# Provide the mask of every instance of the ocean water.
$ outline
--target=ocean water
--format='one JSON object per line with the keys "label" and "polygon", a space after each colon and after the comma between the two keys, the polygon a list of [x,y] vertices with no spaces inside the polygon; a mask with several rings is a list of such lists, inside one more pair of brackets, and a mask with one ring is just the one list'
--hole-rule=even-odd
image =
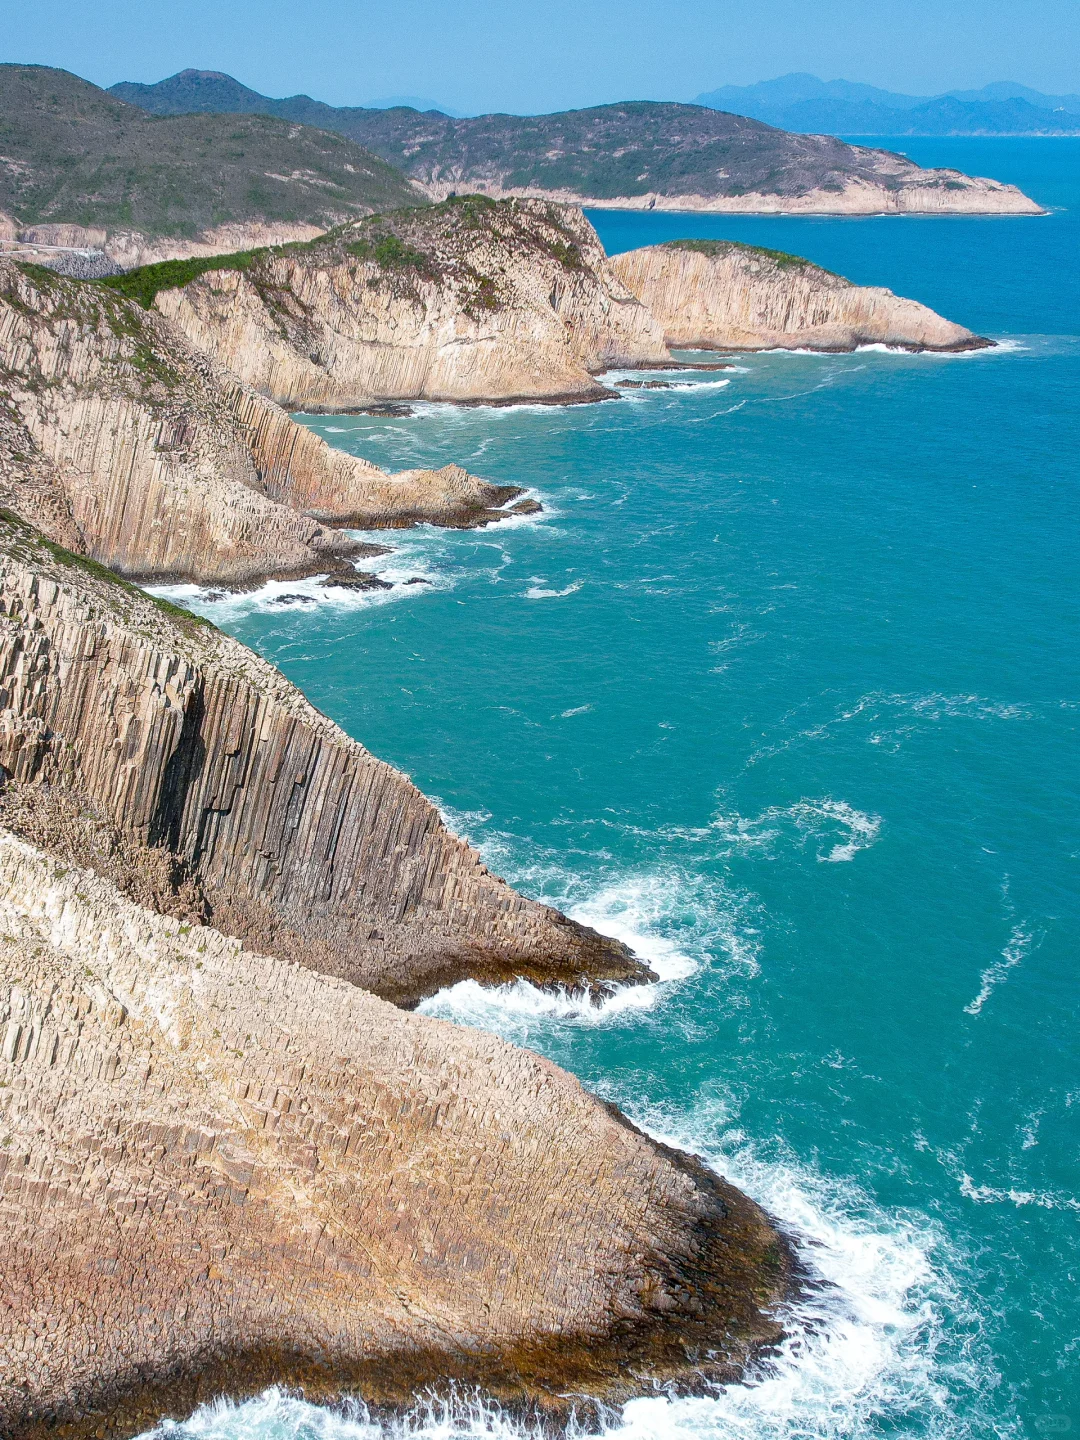
{"label": "ocean water", "polygon": [[[695,1400],[638,1399],[608,1424],[619,1440],[839,1440],[849,1437],[1029,1437],[1080,1430],[1080,1068],[1078,1062],[1077,872],[1080,865],[1077,456],[1080,451],[1080,141],[901,141],[913,158],[1015,180],[1054,209],[1042,219],[774,219],[598,213],[593,217],[610,252],[677,235],[729,236],[804,254],[855,279],[914,296],[1004,344],[972,357],[762,355],[738,358],[732,373],[672,375],[677,387],[575,409],[420,407],[413,419],[322,418],[308,422],[331,442],[390,467],[457,461],[495,480],[530,486],[545,513],[472,534],[422,529],[390,537],[397,553],[373,565],[399,584],[374,596],[332,599],[308,581],[218,603],[174,590],[279,665],[318,705],[438,800],[450,821],[515,885],[636,946],[664,978],[596,1007],[522,986],[492,992],[461,984],[422,1007],[550,1054],[654,1133],[705,1156],[780,1218],[825,1286],[793,1310],[785,1352],[754,1383]],[[375,1422],[271,1392],[254,1402],[210,1407],[166,1430],[179,1440],[378,1440]],[[399,1429],[432,1440],[516,1433],[514,1424],[475,1396],[452,1409],[420,1405]]]}

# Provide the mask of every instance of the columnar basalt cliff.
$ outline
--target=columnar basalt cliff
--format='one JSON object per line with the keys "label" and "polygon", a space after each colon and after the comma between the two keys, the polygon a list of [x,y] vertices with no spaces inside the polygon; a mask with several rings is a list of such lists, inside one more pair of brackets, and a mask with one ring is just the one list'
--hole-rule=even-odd
{"label": "columnar basalt cliff", "polygon": [[245,584],[269,575],[296,576],[341,568],[354,544],[327,525],[370,523],[405,524],[422,518],[453,525],[484,522],[519,491],[476,480],[457,467],[391,476],[362,460],[334,450],[198,351],[169,322],[107,289],[0,262],[0,481],[6,503],[61,542],[131,576]]}
{"label": "columnar basalt cliff", "polygon": [[631,251],[615,257],[611,264],[625,285],[649,308],[662,327],[669,346],[734,349],[809,348],[828,351],[849,351],[862,344],[879,343],[912,350],[955,351],[983,348],[990,343],[915,301],[896,296],[888,289],[858,286],[797,256],[727,241],[685,240]]}
{"label": "columnar basalt cliff", "polygon": [[[82,568],[11,521],[0,520],[0,595],[6,620],[0,624],[0,764],[12,781],[1,807],[30,840],[66,850],[73,862],[95,863],[88,836],[105,827],[133,848],[128,869],[152,874],[167,855],[180,882],[194,886],[205,908],[195,913],[257,948],[345,977],[397,1002],[410,1003],[466,975],[502,980],[519,976],[572,986],[647,978],[649,973],[625,948],[519,895],[485,869],[475,852],[445,829],[435,808],[398,771],[374,758],[319,712],[275,670],[238,643],[181,611],[171,615],[140,592]],[[50,792],[39,805],[24,801],[27,786]],[[54,824],[55,807],[67,804],[68,818]]]}
{"label": "columnar basalt cliff", "polygon": [[756,1205],[692,1161],[653,1144],[551,1063],[481,1033],[403,1013],[346,982],[240,948],[239,942],[134,905],[93,872],[70,868],[0,830],[0,1242],[4,1250],[5,1302],[0,1315],[0,1429],[13,1440],[129,1435],[224,1389],[238,1395],[271,1382],[303,1384],[312,1399],[358,1389],[368,1401],[407,1402],[416,1387],[458,1378],[559,1415],[587,1395],[615,1402],[654,1387],[735,1379],[754,1349],[779,1337],[770,1311],[783,1296],[789,1270],[786,1249]]}
{"label": "columnar basalt cliff", "polygon": [[[578,210],[537,202],[502,202],[468,197],[428,209],[399,212],[348,227],[310,245],[238,258],[234,268],[213,268],[183,286],[158,289],[153,303],[200,349],[277,403],[297,409],[346,410],[381,400],[424,398],[463,401],[601,398],[608,394],[592,377],[605,367],[659,363],[669,359],[661,330],[650,313],[619,280],[594,231]],[[141,282],[130,276],[131,294]]]}

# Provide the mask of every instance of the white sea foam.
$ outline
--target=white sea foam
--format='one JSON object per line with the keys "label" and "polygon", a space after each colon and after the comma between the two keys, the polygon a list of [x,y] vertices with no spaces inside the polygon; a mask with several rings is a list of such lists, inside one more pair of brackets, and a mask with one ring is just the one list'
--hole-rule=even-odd
{"label": "white sea foam", "polygon": [[[765,1158],[730,1126],[723,1101],[707,1100],[683,1119],[628,1108],[631,1118],[665,1142],[699,1154],[767,1208],[793,1238],[813,1285],[783,1313],[788,1335],[779,1350],[747,1384],[722,1387],[707,1395],[680,1399],[658,1394],[633,1400],[598,1424],[574,1427],[576,1437],[595,1435],[606,1440],[866,1440],[885,1433],[949,1440],[1020,1436],[1019,1426],[985,1412],[997,1377],[947,1276],[943,1236],[930,1222],[882,1211],[854,1186],[831,1181],[781,1155]],[[220,1402],[203,1407],[182,1425],[167,1421],[156,1433],[174,1440],[537,1440],[535,1429],[475,1393],[437,1402],[423,1398],[401,1419],[375,1422],[362,1405],[317,1408],[276,1388],[243,1404]],[[959,1348],[949,1349],[948,1323],[968,1332]]]}
{"label": "white sea foam", "polygon": [[[347,531],[351,539],[388,548],[385,554],[356,558],[354,569],[373,574],[391,587],[363,590],[324,584],[325,574],[298,580],[269,580],[249,591],[235,591],[216,586],[183,583],[147,585],[147,591],[227,626],[252,611],[272,614],[291,611],[362,610],[416,598],[453,588],[461,578],[489,574],[493,577],[513,561],[499,539],[509,531],[549,522],[557,512],[545,502],[543,511],[534,514],[508,515],[492,528],[475,531],[455,531],[424,524],[408,531]],[[493,566],[486,561],[487,550],[499,558]]]}
{"label": "white sea foam", "polygon": [[849,862],[861,851],[874,845],[883,826],[881,817],[858,810],[847,802],[827,798],[803,799],[791,805],[770,807],[753,819],[738,815],[722,814],[711,822],[711,827],[735,850],[759,849],[772,852],[777,841],[787,840],[801,847],[809,843],[815,844],[818,862],[833,863]]}
{"label": "white sea foam", "polygon": [[579,591],[584,585],[584,580],[576,580],[562,590],[546,588],[541,584],[530,586],[524,593],[525,598],[534,600],[550,598],[564,598]]}
{"label": "white sea foam", "polygon": [[1028,954],[1033,944],[1034,934],[1022,924],[1015,924],[1012,929],[1008,940],[1001,953],[1001,958],[982,972],[979,991],[972,1001],[963,1008],[966,1014],[978,1016],[995,989],[1007,979],[1009,971],[1021,964]]}
{"label": "white sea foam", "polygon": [[965,1172],[960,1177],[959,1186],[961,1194],[979,1204],[1010,1204],[1018,1207],[1033,1206],[1045,1209],[1080,1212],[1080,1200],[1074,1197],[1050,1191],[1023,1190],[1015,1187],[1005,1188],[976,1184],[970,1175]]}

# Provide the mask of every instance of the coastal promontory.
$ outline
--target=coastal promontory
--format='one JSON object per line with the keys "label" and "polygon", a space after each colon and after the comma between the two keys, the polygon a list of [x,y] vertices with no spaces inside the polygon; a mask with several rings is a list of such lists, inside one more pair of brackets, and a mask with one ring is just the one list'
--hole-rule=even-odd
{"label": "coastal promontory", "polygon": [[674,347],[753,350],[802,347],[820,351],[850,351],[862,345],[879,343],[906,350],[950,352],[982,348],[991,343],[918,303],[880,287],[859,286],[798,256],[737,242],[692,239],[628,251],[613,258],[612,267],[628,289],[646,305],[662,327],[667,344]]}
{"label": "coastal promontory", "polygon": [[0,1234],[5,1254],[5,1303],[0,1315],[0,1429],[14,1440],[132,1435],[223,1391],[239,1396],[272,1382],[301,1385],[311,1399],[355,1393],[382,1404],[405,1404],[421,1385],[474,1382],[511,1404],[563,1419],[570,1404],[730,1380],[781,1333],[775,1310],[791,1282],[787,1247],[758,1207],[693,1160],[656,1145],[551,1063],[482,1034],[404,1012],[373,992],[404,1002],[463,975],[597,985],[649,978],[625,949],[518,895],[483,866],[402,776],[346,737],[264,662],[193,617],[173,611],[8,519],[0,522]]}

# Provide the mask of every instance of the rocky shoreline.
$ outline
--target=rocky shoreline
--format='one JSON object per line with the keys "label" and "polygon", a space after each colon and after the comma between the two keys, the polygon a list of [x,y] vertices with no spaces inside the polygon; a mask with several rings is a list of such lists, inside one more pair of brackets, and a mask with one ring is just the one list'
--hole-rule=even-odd
{"label": "rocky shoreline", "polygon": [[328,445],[284,408],[353,413],[438,398],[460,404],[585,403],[619,396],[597,378],[610,370],[727,369],[727,361],[679,362],[669,346],[879,340],[931,350],[987,343],[911,301],[854,286],[791,256],[689,242],[609,258],[581,213],[540,202],[470,199],[360,222],[308,243],[92,283],[0,259],[0,651],[0,1227],[8,1302],[0,1318],[0,1429],[19,1440],[127,1436],[215,1394],[296,1383],[313,1399],[356,1393],[375,1404],[405,1407],[419,1385],[470,1383],[556,1427],[577,1407],[734,1381],[782,1336],[781,1309],[798,1280],[789,1244],[762,1210],[695,1160],[655,1143],[552,1064],[482,1033],[412,1014],[419,1001],[462,979],[527,982],[595,995],[657,979],[624,945],[519,894],[491,871],[409,781],[331,723],[271,666],[200,618],[133,585],[179,578],[224,592],[307,575],[360,591],[387,584],[356,563],[384,551],[347,530],[484,526],[540,508],[519,486],[493,484],[454,465],[392,474]]}
{"label": "rocky shoreline", "polygon": [[0,760],[6,780],[0,796],[0,1238],[5,1246],[8,1301],[0,1334],[0,1423],[10,1436],[130,1434],[172,1406],[187,1407],[223,1388],[240,1395],[273,1379],[328,1397],[355,1389],[376,1401],[405,1403],[414,1385],[456,1378],[560,1416],[568,1386],[613,1403],[655,1385],[736,1379],[756,1351],[776,1341],[792,1271],[787,1246],[758,1207],[692,1160],[658,1146],[550,1063],[481,1033],[406,1013],[419,998],[463,977],[598,989],[655,978],[624,947],[516,894],[443,826],[435,810],[403,777],[344,735],[266,663],[195,617],[161,604],[10,521],[0,521]]}

